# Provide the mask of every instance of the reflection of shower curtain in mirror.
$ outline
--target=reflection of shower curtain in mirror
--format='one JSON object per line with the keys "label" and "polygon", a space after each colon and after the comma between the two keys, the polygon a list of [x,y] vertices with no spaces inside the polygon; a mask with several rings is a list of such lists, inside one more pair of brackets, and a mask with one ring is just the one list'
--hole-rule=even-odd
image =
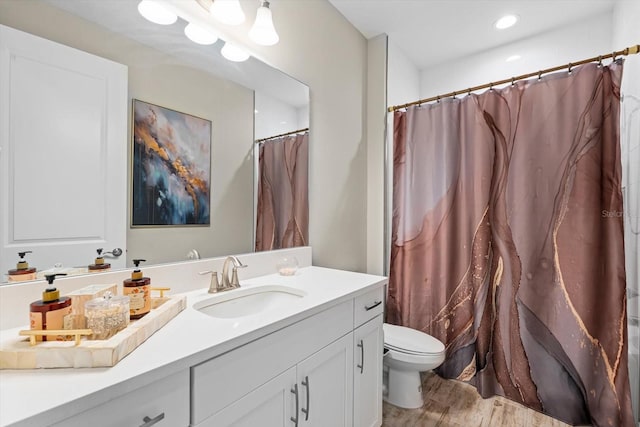
{"label": "reflection of shower curtain in mirror", "polygon": [[301,134],[290,135],[267,140],[261,143],[259,149],[259,170],[256,237],[256,251],[261,251],[302,246],[308,245],[308,218],[309,214],[308,201],[308,131]]}
{"label": "reflection of shower curtain in mirror", "polygon": [[619,129],[621,62],[606,66],[590,64],[544,77],[541,81],[522,81],[505,88],[394,113],[394,181],[392,246],[387,321],[427,332],[446,344],[446,360],[438,370],[439,375],[473,383],[484,397],[499,394],[572,424],[625,427],[633,426],[627,364],[628,357]]}

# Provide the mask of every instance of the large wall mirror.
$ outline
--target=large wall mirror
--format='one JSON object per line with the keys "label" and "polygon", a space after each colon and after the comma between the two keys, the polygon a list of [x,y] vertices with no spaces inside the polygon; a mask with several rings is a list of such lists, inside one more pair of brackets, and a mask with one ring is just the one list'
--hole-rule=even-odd
{"label": "large wall mirror", "polygon": [[[121,246],[124,252],[118,259],[108,254],[104,259],[117,267],[131,266],[134,258],[146,259],[148,264],[155,264],[249,252],[255,249],[256,176],[255,139],[309,127],[309,90],[307,86],[253,57],[244,62],[230,62],[219,54],[223,41],[207,46],[193,43],[183,35],[186,22],[179,19],[174,25],[160,26],[147,21],[137,12],[137,0],[31,0],[27,2],[16,0],[0,0],[0,24],[125,65],[128,79],[126,139],[121,155],[127,165],[119,173],[126,178],[127,207],[112,212],[107,205],[102,213],[88,208],[87,216],[94,215],[101,221],[114,216],[125,219],[126,241],[119,245],[97,237],[88,245],[93,248],[71,255],[37,243],[12,244],[10,223],[3,218],[0,232],[3,248],[0,259],[0,282],[6,282],[8,270],[16,267],[18,251],[33,250],[27,257],[31,265],[40,271],[49,270],[59,263],[62,269],[83,268],[94,262],[96,248],[103,247],[106,252]],[[135,99],[211,121],[210,225],[206,226],[131,227],[132,167],[132,103]],[[47,223],[48,212],[63,212],[67,204],[83,210],[82,196],[58,187],[51,189],[57,200],[55,206],[43,206],[32,217],[35,225],[55,229],[56,223]],[[63,165],[71,171],[75,182],[96,182],[93,191],[107,191],[109,182],[101,183],[86,171]],[[16,216],[11,197],[0,193],[0,199],[5,201],[5,209]],[[34,185],[47,185],[47,175],[32,174]],[[0,184],[0,192],[9,192],[7,182]],[[30,225],[24,217],[21,226],[29,230]],[[10,117],[2,122],[4,126],[12,126]],[[0,155],[6,161],[8,153],[4,150]],[[39,123],[35,117],[31,127]]]}

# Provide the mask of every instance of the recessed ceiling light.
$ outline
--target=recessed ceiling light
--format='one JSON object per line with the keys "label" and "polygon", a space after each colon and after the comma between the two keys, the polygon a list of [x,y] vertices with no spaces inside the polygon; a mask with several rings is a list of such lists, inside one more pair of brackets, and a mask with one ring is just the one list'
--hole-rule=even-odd
{"label": "recessed ceiling light", "polygon": [[522,56],[515,54],[517,55],[512,55],[507,58],[506,61],[507,62],[511,62],[516,61],[522,58],[520,57]]}
{"label": "recessed ceiling light", "polygon": [[494,25],[496,29],[505,29],[510,27],[516,24],[518,20],[518,16],[516,15],[506,15],[497,20]]}

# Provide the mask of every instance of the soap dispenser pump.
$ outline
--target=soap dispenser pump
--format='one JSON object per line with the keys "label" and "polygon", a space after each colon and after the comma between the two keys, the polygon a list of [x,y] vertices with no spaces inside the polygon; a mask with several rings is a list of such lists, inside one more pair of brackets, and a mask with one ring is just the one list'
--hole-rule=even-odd
{"label": "soap dispenser pump", "polygon": [[131,278],[123,281],[123,295],[130,297],[130,319],[138,319],[149,313],[151,309],[151,280],[147,277],[143,277],[143,273],[139,268],[139,263],[147,261],[143,259],[134,259],[133,262],[136,267],[132,273]]}
{"label": "soap dispenser pump", "polygon": [[[30,329],[35,330],[56,330],[63,329],[64,323],[64,317],[71,313],[71,308],[72,300],[68,297],[60,297],[60,293],[54,284],[55,277],[67,274],[63,273],[51,274],[45,276],[48,286],[42,294],[42,299],[31,303],[30,308]],[[39,337],[38,335],[37,340],[47,341],[47,336]],[[64,340],[64,336],[58,336],[56,340]]]}
{"label": "soap dispenser pump", "polygon": [[105,272],[110,270],[111,264],[109,263],[105,263],[103,256],[102,258],[102,253],[103,249],[98,247],[97,252],[98,256],[95,259],[94,264],[90,264],[88,267],[88,271],[91,272]]}
{"label": "soap dispenser pump", "polygon": [[13,282],[35,280],[36,278],[36,268],[30,267],[28,263],[24,258],[27,253],[32,253],[32,251],[24,251],[22,252],[18,252],[19,258],[20,258],[16,265],[16,269],[12,269],[8,271],[8,281]]}

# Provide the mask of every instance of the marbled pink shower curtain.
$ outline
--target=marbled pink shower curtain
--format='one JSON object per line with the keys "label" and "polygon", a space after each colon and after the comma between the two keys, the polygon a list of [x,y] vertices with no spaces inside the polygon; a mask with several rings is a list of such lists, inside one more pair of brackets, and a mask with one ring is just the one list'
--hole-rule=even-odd
{"label": "marbled pink shower curtain", "polygon": [[308,131],[302,134],[291,135],[265,141],[259,147],[259,170],[256,237],[256,251],[261,251],[294,247],[308,245],[309,216],[308,199]]}
{"label": "marbled pink shower curtain", "polygon": [[626,311],[619,132],[619,90],[623,64],[615,63],[605,68],[590,64],[537,80],[519,82],[506,88],[395,112],[394,122],[394,179],[392,249],[387,321],[415,328],[437,337],[446,344],[447,358],[438,371],[444,377],[470,382],[486,397],[498,394],[572,424],[591,423],[596,426],[633,426],[627,365]]}

